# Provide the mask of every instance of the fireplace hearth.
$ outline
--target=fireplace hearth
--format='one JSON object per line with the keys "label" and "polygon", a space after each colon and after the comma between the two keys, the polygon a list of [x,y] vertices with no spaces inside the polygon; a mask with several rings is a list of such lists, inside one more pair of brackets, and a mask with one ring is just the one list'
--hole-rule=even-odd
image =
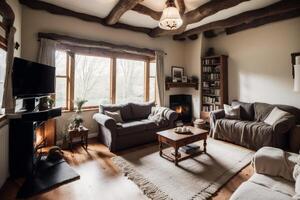
{"label": "fireplace hearth", "polygon": [[170,95],[170,108],[175,111],[178,115],[177,123],[178,122],[188,123],[192,122],[192,97],[191,95],[187,95],[181,94],[183,95]]}

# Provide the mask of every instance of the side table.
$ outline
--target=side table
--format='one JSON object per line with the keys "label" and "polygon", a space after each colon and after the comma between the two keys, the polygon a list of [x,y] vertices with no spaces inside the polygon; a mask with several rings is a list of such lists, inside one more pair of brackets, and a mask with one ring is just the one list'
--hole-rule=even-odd
{"label": "side table", "polygon": [[86,127],[82,127],[80,128],[69,130],[68,131],[70,141],[69,142],[70,149],[72,150],[73,146],[73,139],[76,138],[81,138],[81,143],[84,148],[87,149],[88,145],[88,135],[89,129],[86,128]]}

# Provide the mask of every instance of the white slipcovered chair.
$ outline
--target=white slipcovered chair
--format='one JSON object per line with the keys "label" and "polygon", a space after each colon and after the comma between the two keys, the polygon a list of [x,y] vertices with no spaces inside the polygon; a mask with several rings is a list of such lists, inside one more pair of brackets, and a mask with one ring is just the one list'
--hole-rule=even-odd
{"label": "white slipcovered chair", "polygon": [[280,149],[271,147],[264,147],[259,150],[255,154],[252,162],[255,172],[253,176],[247,181],[241,184],[231,197],[230,200],[287,200],[300,199],[300,176],[297,175],[300,174],[300,169],[299,154],[292,153],[284,151]]}

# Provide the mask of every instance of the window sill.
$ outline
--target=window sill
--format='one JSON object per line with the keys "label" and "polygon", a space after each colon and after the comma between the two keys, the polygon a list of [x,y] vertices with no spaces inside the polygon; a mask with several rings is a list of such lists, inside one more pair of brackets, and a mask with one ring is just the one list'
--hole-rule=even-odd
{"label": "window sill", "polygon": [[[98,107],[96,108],[86,108],[82,109],[82,112],[86,112],[95,111],[99,112],[99,108]],[[75,112],[75,110],[63,110],[62,113],[68,113]]]}

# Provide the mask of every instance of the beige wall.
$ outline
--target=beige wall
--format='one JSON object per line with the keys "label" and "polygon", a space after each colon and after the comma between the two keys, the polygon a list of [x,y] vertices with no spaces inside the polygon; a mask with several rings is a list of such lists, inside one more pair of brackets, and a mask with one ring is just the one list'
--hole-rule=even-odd
{"label": "beige wall", "polygon": [[229,100],[238,99],[249,102],[259,101],[271,103],[289,104],[300,108],[300,93],[293,92],[293,84],[291,62],[291,58],[290,54],[294,52],[300,52],[300,18],[296,18],[289,20],[273,23],[256,28],[247,30],[231,35],[223,35],[207,41],[206,47],[214,47],[217,52],[229,55]]}
{"label": "beige wall", "polygon": [[[171,75],[171,65],[180,66],[184,66],[184,60],[183,55],[184,47],[184,43],[173,41],[171,37],[153,39],[144,34],[131,32],[130,31],[113,29],[94,23],[82,21],[74,18],[50,14],[44,11],[37,11],[23,6],[22,23],[22,39],[23,43],[22,54],[23,58],[36,61],[38,49],[37,32],[51,32],[70,35],[73,36],[95,40],[101,40],[118,44],[125,44],[143,48],[160,49],[166,52],[165,61],[165,75]],[[62,130],[63,124],[67,123],[69,116],[68,114],[64,114],[59,120],[58,128],[60,132]],[[165,102],[168,106],[169,94],[183,93],[183,90],[172,89],[166,92]],[[92,132],[97,131],[95,122],[88,125]],[[91,120],[92,112],[86,112],[86,121]]]}
{"label": "beige wall", "polygon": [[[203,43],[202,45],[203,39],[203,38],[202,34],[200,34],[198,39],[196,40],[190,41],[192,40],[188,40],[185,42],[184,61],[185,71],[187,76],[197,76],[199,79],[199,83],[200,81],[200,75],[201,57],[203,50],[202,52]],[[185,92],[192,95],[193,95],[193,114],[195,118],[199,118],[200,116],[200,83],[199,86],[199,90],[195,90],[194,88],[190,88]]]}
{"label": "beige wall", "polygon": [[[16,28],[15,41],[21,44],[21,21],[22,12],[21,5],[15,0],[7,0],[8,4],[10,5],[13,10],[15,14],[15,18],[14,27]],[[8,165],[8,145],[4,145],[4,152],[1,152],[1,156],[5,152],[7,154],[5,158],[1,157],[0,160],[0,187],[2,186],[6,179],[9,175]],[[0,139],[6,141],[8,141],[8,125],[4,125],[8,122],[1,122],[0,125],[0,135]],[[21,52],[21,48],[17,49],[19,50],[15,50],[15,56],[20,56]],[[0,141],[0,144],[3,145],[3,141]]]}

